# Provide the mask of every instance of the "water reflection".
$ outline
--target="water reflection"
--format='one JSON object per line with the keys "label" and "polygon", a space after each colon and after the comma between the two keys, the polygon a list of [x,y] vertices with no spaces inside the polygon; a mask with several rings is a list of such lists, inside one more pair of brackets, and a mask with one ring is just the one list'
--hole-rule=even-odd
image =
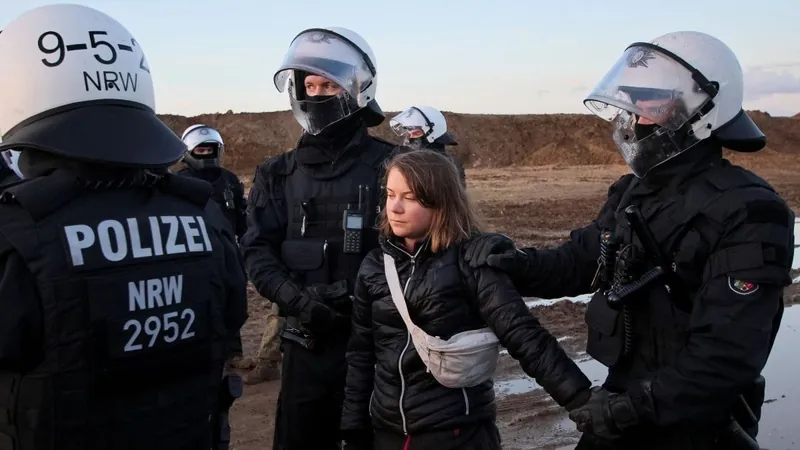
{"label": "water reflection", "polygon": [[[770,357],[763,372],[767,381],[766,392],[766,403],[763,408],[758,441],[764,450],[787,450],[800,448],[800,429],[797,425],[800,411],[800,387],[794,379],[800,371],[800,313],[800,305],[785,308],[783,319]],[[521,376],[495,382],[495,390],[499,398],[514,394],[526,393],[541,388],[534,380],[522,374]],[[576,361],[585,374],[596,384],[600,384],[605,378],[608,369],[589,357],[584,357]],[[568,420],[565,413],[560,421]],[[567,450],[573,447],[563,447]]]}

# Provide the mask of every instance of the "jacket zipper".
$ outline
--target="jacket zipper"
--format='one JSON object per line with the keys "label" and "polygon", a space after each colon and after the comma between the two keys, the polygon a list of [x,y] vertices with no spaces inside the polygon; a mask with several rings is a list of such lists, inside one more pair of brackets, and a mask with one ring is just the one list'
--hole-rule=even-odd
{"label": "jacket zipper", "polygon": [[[411,341],[411,334],[407,330],[407,341],[403,350],[402,350],[398,360],[398,369],[401,381],[401,390],[399,402],[399,409],[401,416],[403,427],[403,431],[404,435],[408,436],[407,426],[407,422],[403,406],[403,403],[405,391],[405,381],[402,366],[402,361]],[[406,295],[407,289],[415,271],[416,263],[416,259],[423,247],[422,245],[413,255],[389,242],[394,247],[409,256],[411,260],[412,270],[403,288],[403,294],[407,299]]]}

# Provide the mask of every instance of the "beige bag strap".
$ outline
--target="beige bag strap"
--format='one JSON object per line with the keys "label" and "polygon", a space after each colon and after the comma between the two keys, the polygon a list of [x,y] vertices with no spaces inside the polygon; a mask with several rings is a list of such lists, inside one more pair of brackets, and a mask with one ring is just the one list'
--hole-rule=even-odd
{"label": "beige bag strap", "polygon": [[410,318],[404,296],[394,259],[388,254],[384,252],[384,257],[385,273],[393,301],[396,307],[403,319],[409,331],[411,331],[417,327],[413,323]]}

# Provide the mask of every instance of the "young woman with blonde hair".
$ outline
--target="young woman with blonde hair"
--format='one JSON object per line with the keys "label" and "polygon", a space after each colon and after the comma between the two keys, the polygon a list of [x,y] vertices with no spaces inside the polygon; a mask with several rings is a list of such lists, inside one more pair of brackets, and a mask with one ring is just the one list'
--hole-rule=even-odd
{"label": "young woman with blonde hair", "polygon": [[444,156],[432,151],[423,150],[401,154],[390,161],[386,173],[386,204],[380,219],[381,247],[369,253],[362,264],[356,281],[353,311],[353,329],[347,353],[348,367],[342,422],[343,437],[348,450],[405,450],[424,449],[447,450],[501,450],[500,436],[496,424],[495,396],[490,372],[485,380],[471,386],[458,388],[446,387],[429,370],[417,349],[417,334],[414,339],[392,296],[384,261],[393,261],[407,308],[406,317],[428,335],[447,340],[459,333],[488,327],[513,358],[561,405],[571,409],[588,400],[590,382],[531,313],[505,273],[489,269],[471,269],[463,259],[464,244],[482,231],[453,163]]}

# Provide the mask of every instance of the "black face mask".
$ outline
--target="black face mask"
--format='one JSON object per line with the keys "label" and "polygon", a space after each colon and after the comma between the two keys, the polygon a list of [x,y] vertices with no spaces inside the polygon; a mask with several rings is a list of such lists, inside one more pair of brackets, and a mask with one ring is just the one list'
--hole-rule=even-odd
{"label": "black face mask", "polygon": [[341,102],[336,99],[337,96],[328,96],[319,95],[306,97],[307,102],[303,103],[302,108],[308,115],[311,121],[315,124],[317,128],[325,128],[321,134],[330,134],[330,129],[335,128],[334,122],[342,120],[343,110]]}
{"label": "black face mask", "polygon": [[634,134],[637,140],[638,141],[643,139],[650,135],[656,131],[659,126],[655,124],[645,125],[637,123],[634,126]]}
{"label": "black face mask", "polygon": [[426,141],[422,138],[414,138],[410,139],[406,139],[406,143],[405,145],[410,148],[417,150],[421,150],[426,148]]}

